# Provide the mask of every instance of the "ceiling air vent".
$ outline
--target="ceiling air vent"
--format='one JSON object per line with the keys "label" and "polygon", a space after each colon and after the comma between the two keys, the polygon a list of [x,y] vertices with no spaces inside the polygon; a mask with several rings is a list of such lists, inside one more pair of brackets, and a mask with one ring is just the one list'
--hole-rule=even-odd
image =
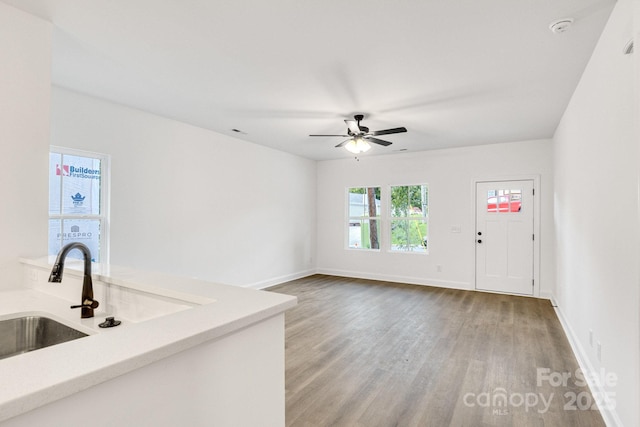
{"label": "ceiling air vent", "polygon": [[623,50],[623,52],[626,56],[627,55],[634,53],[634,42],[632,38],[625,46]]}

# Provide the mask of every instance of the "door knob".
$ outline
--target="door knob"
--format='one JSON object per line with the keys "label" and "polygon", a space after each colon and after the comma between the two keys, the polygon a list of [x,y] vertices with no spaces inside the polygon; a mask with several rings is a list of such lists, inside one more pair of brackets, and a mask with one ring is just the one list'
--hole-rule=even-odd
{"label": "door knob", "polygon": [[482,243],[482,241],[483,240],[479,239],[478,238],[477,243]]}

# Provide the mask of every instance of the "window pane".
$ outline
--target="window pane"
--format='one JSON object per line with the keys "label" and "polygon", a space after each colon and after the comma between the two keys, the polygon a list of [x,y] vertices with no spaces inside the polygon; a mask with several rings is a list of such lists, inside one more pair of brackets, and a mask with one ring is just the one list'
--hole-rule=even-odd
{"label": "window pane", "polygon": [[366,196],[364,188],[349,188],[349,217],[361,217],[365,216],[366,211],[365,206]]}
{"label": "window pane", "polygon": [[367,190],[367,199],[366,204],[368,212],[368,216],[372,217],[376,217],[380,215],[380,187],[368,187]]}
{"label": "window pane", "polygon": [[424,215],[422,216],[427,216],[429,213],[429,199],[428,188],[426,185],[422,185],[421,188],[421,192],[423,195],[422,202],[424,207],[423,209]]}
{"label": "window pane", "polygon": [[62,213],[67,214],[80,215],[85,214],[96,215],[100,215],[100,197],[101,161],[98,159],[68,155],[63,155],[62,167],[56,169],[56,173],[61,173],[63,177],[62,188]]}
{"label": "window pane", "polygon": [[349,188],[349,217],[375,217],[380,215],[380,187],[370,187],[368,188]]}
{"label": "window pane", "polygon": [[[63,228],[64,232],[63,237],[63,245],[72,242],[80,242],[85,244],[89,249],[91,253],[93,262],[99,262],[100,249],[100,220],[74,219],[65,219],[63,222]],[[79,253],[77,257],[82,257]]]}
{"label": "window pane", "polygon": [[[76,219],[66,219],[64,220],[49,220],[49,255],[56,255],[63,246],[71,242],[80,242],[86,245],[89,249],[91,253],[93,262],[100,262],[100,220]],[[73,258],[82,258],[80,251],[73,251],[68,255]]]}
{"label": "window pane", "polygon": [[427,187],[423,185],[418,186],[413,186],[409,187],[410,201],[411,216],[427,217],[428,212],[428,202],[427,204],[428,194]]}
{"label": "window pane", "polygon": [[57,153],[50,153],[49,166],[49,215],[59,215],[61,212],[60,197],[62,169],[61,154]]}
{"label": "window pane", "polygon": [[409,216],[409,186],[397,186],[395,187],[391,187],[391,215],[398,217],[405,217]]}
{"label": "window pane", "polygon": [[497,191],[495,190],[488,190],[487,195],[487,212],[497,212],[498,210],[498,202]]}
{"label": "window pane", "polygon": [[349,240],[348,244],[349,248],[358,249],[379,249],[379,221],[365,219],[357,220],[351,219],[349,223]]}
{"label": "window pane", "polygon": [[398,251],[426,252],[427,248],[427,222],[424,220],[401,220],[397,219],[391,221],[391,251]]}
{"label": "window pane", "polygon": [[510,190],[510,207],[509,211],[512,212],[520,212],[521,210],[521,205],[522,197],[521,190]]}
{"label": "window pane", "polygon": [[413,217],[417,216],[424,217],[428,216],[428,190],[426,185],[415,185],[413,186],[399,186],[391,187],[391,215],[395,217]]}

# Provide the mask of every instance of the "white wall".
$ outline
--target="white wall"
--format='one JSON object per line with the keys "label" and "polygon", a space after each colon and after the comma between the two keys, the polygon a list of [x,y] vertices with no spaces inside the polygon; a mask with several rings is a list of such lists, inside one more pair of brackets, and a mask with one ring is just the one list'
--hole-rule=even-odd
{"label": "white wall", "polygon": [[316,169],[315,162],[196,127],[59,88],[54,88],[52,103],[52,144],[60,146],[111,154],[111,263],[181,275],[230,284],[259,287],[308,274],[315,266],[315,201]]}
{"label": "white wall", "polygon": [[[554,138],[555,208],[555,221],[557,244],[557,284],[556,299],[571,340],[583,365],[598,370],[603,369],[618,376],[617,385],[605,390],[616,393],[616,412],[607,415],[615,424],[617,416],[624,426],[640,426],[638,385],[639,345],[639,296],[638,175],[638,137],[633,126],[638,117],[633,105],[638,99],[633,63],[638,57],[637,43],[635,55],[622,56],[622,48],[631,36],[631,1],[621,0],[617,4],[567,109]],[[589,329],[602,345],[602,361],[598,360],[595,346],[589,344]]]}
{"label": "white wall", "polygon": [[[552,175],[551,142],[547,140],[523,142],[370,157],[362,156],[359,162],[352,159],[325,161],[318,163],[318,269],[325,273],[467,289],[475,288],[475,222],[474,179],[508,179],[515,176],[541,175],[541,190],[537,199],[542,205],[541,230],[541,296],[548,296],[553,288],[554,274],[552,208]],[[424,255],[352,250],[345,250],[345,189],[349,187],[418,184],[427,183],[429,187],[429,255]],[[461,226],[461,233],[451,233],[452,226]],[[442,266],[442,272],[437,271],[437,265]]]}
{"label": "white wall", "polygon": [[0,177],[0,257],[0,270],[4,279],[0,282],[0,289],[20,286],[22,278],[17,260],[19,256],[41,255],[47,251],[47,208],[48,196],[47,173],[49,142],[49,122],[51,51],[51,25],[45,22],[0,2],[0,158],[2,162],[2,173]]}

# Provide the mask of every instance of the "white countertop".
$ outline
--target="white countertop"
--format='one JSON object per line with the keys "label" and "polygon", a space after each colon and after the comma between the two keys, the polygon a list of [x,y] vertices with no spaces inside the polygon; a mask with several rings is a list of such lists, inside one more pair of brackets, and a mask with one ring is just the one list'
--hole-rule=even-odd
{"label": "white countertop", "polygon": [[[14,313],[42,313],[84,332],[90,332],[90,336],[0,360],[0,422],[169,356],[279,314],[296,305],[297,301],[293,296],[261,291],[156,273],[142,272],[127,268],[107,267],[94,264],[92,278],[106,283],[192,302],[194,307],[138,323],[123,321],[123,325],[108,330],[96,327],[109,313],[98,313],[93,319],[80,319],[80,311],[69,309],[69,301],[28,288],[0,292],[0,319],[14,317]],[[50,270],[49,258],[20,260],[27,266]],[[64,275],[81,276],[77,266],[66,262]]]}

